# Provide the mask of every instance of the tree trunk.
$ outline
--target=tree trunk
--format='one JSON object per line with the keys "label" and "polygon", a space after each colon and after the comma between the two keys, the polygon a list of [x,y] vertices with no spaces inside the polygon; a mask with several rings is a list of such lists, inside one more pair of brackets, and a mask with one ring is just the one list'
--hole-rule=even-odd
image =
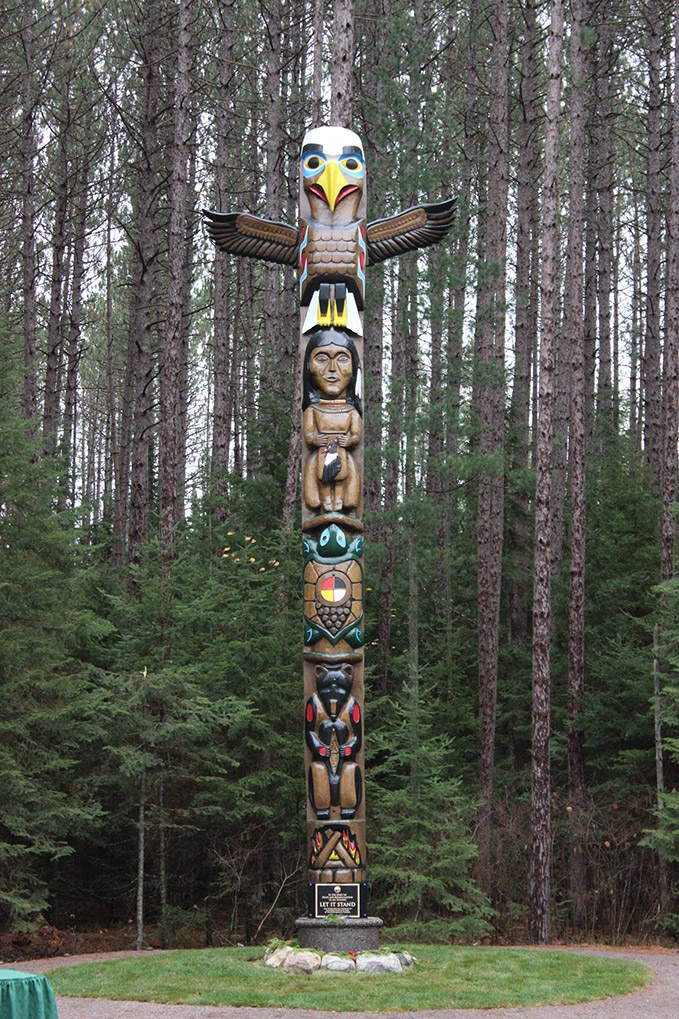
{"label": "tree trunk", "polygon": [[159,787],[158,805],[159,809],[158,839],[159,891],[161,948],[167,948],[167,848],[166,827],[164,809],[164,784],[162,780]]}
{"label": "tree trunk", "polygon": [[351,129],[353,117],[353,76],[355,41],[354,36],[354,0],[335,0],[332,36],[331,83],[331,124]]}
{"label": "tree trunk", "polygon": [[21,123],[22,207],[21,232],[22,259],[23,325],[23,366],[24,378],[22,408],[23,415],[29,422],[34,419],[38,409],[36,351],[37,316],[36,295],[36,280],[34,163],[36,146],[34,125],[35,101],[32,10],[26,5],[21,36],[25,62],[23,77]]}
{"label": "tree trunk", "polygon": [[[229,344],[233,326],[234,310],[230,305],[228,283],[233,270],[231,257],[215,246],[214,257],[214,293],[213,385],[214,389],[211,469],[213,493],[216,499],[216,516],[223,521],[227,518],[228,475],[232,419],[232,401],[230,397],[230,358],[234,356]],[[223,210],[230,200],[233,108],[235,81],[234,64],[235,0],[224,0],[220,3],[219,96],[216,115],[217,148],[216,153],[216,207]]]}
{"label": "tree trunk", "polygon": [[584,327],[583,311],[584,279],[583,267],[586,116],[586,101],[590,70],[585,38],[589,20],[589,0],[576,0],[572,5],[571,49],[572,83],[570,118],[570,180],[567,261],[564,303],[564,344],[570,349],[571,373],[569,452],[570,503],[571,508],[568,673],[569,695],[568,750],[568,801],[570,826],[569,867],[569,891],[571,922],[576,929],[582,929],[586,922],[586,878],[583,853],[582,818],[585,791],[584,778],[584,743],[581,717],[584,688],[585,620],[584,616],[586,507],[585,494],[585,445],[586,441]]}
{"label": "tree trunk", "polygon": [[491,820],[494,762],[504,514],[504,355],[507,209],[509,169],[508,91],[509,49],[507,0],[495,0],[492,10],[493,40],[491,55],[488,154],[488,197],[485,221],[485,278],[480,284],[480,300],[477,336],[478,407],[480,432],[479,447],[482,463],[479,479],[477,521],[479,680],[479,704],[481,731],[477,841],[479,852],[478,879],[483,890],[489,892],[491,884]]}
{"label": "tree trunk", "polygon": [[[459,420],[465,309],[467,289],[471,220],[470,209],[475,158],[477,154],[480,115],[477,77],[479,44],[478,37],[478,0],[469,0],[469,25],[466,51],[462,169],[460,189],[456,206],[458,241],[453,263],[453,281],[451,287],[452,306],[447,329],[447,376],[449,391],[449,398],[446,426],[446,453],[449,461],[459,453]],[[456,28],[452,13],[449,19],[449,31],[452,38]],[[452,65],[447,71],[452,78],[453,70]]]}
{"label": "tree trunk", "polygon": [[612,43],[609,24],[606,20],[602,27],[599,45],[601,53],[597,78],[597,99],[599,106],[599,133],[597,141],[598,169],[598,194],[599,204],[597,221],[598,257],[599,369],[597,392],[596,426],[599,437],[610,435],[613,421],[612,405],[611,294],[611,273],[613,257],[613,171],[611,85]]}
{"label": "tree trunk", "polygon": [[[405,326],[405,377],[404,394],[405,462],[404,480],[406,540],[405,545],[408,567],[408,665],[407,670],[410,707],[409,727],[410,753],[410,783],[413,807],[416,812],[420,791],[420,736],[419,713],[420,698],[419,627],[419,583],[418,572],[416,459],[418,378],[420,369],[418,343],[417,300],[417,272],[415,260],[408,260],[406,271],[407,286],[401,305]],[[422,899],[421,894],[413,900],[410,916],[415,923],[421,917]]]}
{"label": "tree trunk", "polygon": [[113,540],[112,558],[117,569],[122,570],[126,561],[128,545],[128,513],[130,501],[130,448],[134,407],[134,380],[136,363],[133,338],[130,325],[124,382],[120,401],[119,424],[117,431],[117,441],[113,454],[114,476],[115,482],[114,505]]}
{"label": "tree trunk", "polygon": [[136,898],[136,950],[141,951],[143,947],[144,927],[144,887],[145,853],[145,770],[142,770],[140,782],[138,813],[138,840],[137,863]]}
{"label": "tree trunk", "polygon": [[[663,498],[661,580],[665,583],[673,578],[675,571],[676,518],[675,504],[677,499],[677,457],[679,398],[679,36],[675,42],[674,83],[671,160],[670,177],[670,210],[668,220],[668,252],[666,324],[663,377]],[[679,32],[679,2],[676,11],[676,27]]]}
{"label": "tree trunk", "polygon": [[[371,271],[365,315],[365,333],[369,340],[364,347],[365,509],[366,533],[371,545],[381,540],[379,514],[382,506],[383,444],[383,366],[385,294],[385,270],[383,265],[376,265]],[[371,0],[364,44],[366,48],[361,89],[364,99],[376,113],[384,108],[386,101],[386,84],[388,69],[384,64],[391,54],[387,42],[389,20],[391,16],[391,0]],[[384,146],[384,126],[377,114],[373,119],[373,128],[364,139],[370,176],[368,182],[370,208],[382,208],[385,200],[385,163],[388,159]]]}
{"label": "tree trunk", "polygon": [[520,89],[521,98],[518,149],[522,155],[518,167],[517,208],[514,376],[510,408],[511,454],[513,474],[516,479],[511,496],[514,507],[512,522],[514,553],[515,558],[510,587],[511,619],[511,643],[519,648],[524,648],[528,640],[527,582],[530,568],[529,495],[524,479],[528,467],[530,446],[530,383],[537,314],[534,278],[538,272],[536,252],[538,174],[538,123],[536,97],[537,51],[536,13],[533,0],[526,0],[522,8],[524,32]]}
{"label": "tree trunk", "polygon": [[641,233],[638,202],[635,198],[634,205],[632,277],[633,281],[632,290],[632,310],[630,368],[630,410],[629,431],[634,438],[635,448],[641,449],[641,410],[642,402],[640,398],[640,357],[642,330],[641,312],[642,302]]}
{"label": "tree trunk", "polygon": [[552,531],[551,510],[554,389],[554,358],[558,320],[559,241],[558,232],[559,188],[559,113],[561,89],[561,64],[563,37],[563,0],[552,0],[548,63],[548,82],[544,163],[545,169],[543,208],[542,327],[541,331],[534,558],[532,711],[531,830],[530,905],[530,935],[533,943],[548,944],[551,936],[550,911],[551,863],[550,691],[551,579],[552,554],[550,546]]}
{"label": "tree trunk", "polygon": [[[282,77],[283,55],[283,21],[285,10],[281,0],[269,0],[269,13],[266,85],[266,137],[265,216],[271,220],[280,220],[282,216],[284,192],[283,187],[284,154]],[[272,433],[277,425],[271,397],[287,384],[281,353],[282,345],[296,343],[296,327],[288,338],[283,335],[284,317],[281,310],[281,271],[278,266],[267,264],[264,268],[264,352],[263,363],[266,367],[267,376],[262,381],[262,387],[267,387],[269,400],[265,402],[266,418],[262,413],[262,401],[260,396],[259,434]],[[260,454],[251,438],[251,430],[248,428],[248,476],[259,468]],[[254,349],[251,360],[253,373],[255,368]],[[286,416],[295,411],[285,408]]]}
{"label": "tree trunk", "polygon": [[[183,314],[181,328],[178,385],[177,457],[176,480],[177,501],[176,508],[176,517],[177,521],[185,519],[186,491],[186,463],[190,381],[189,376],[189,357],[191,334],[191,298],[193,273],[194,240],[196,229],[196,147],[195,143],[190,146],[187,186],[185,244],[182,293]],[[193,136],[196,128],[196,118],[192,115],[191,120],[190,136]]]}
{"label": "tree trunk", "polygon": [[[282,436],[287,439],[287,452],[286,475],[282,511],[282,533],[287,536],[291,533],[298,503],[297,494],[301,471],[302,445],[301,439],[302,405],[302,383],[299,356],[297,297],[297,274],[292,267],[286,266],[283,271],[283,297],[284,303],[282,348],[279,360],[283,377],[278,388],[284,404],[283,414],[276,413],[283,425]],[[297,108],[291,101],[291,97],[302,92],[305,69],[304,53],[299,53],[296,46],[296,35],[292,8],[287,7],[284,40],[284,65],[291,69],[286,81],[285,106],[291,111],[286,131],[294,137],[302,134],[302,125],[296,122],[295,115]],[[299,198],[288,186],[285,216],[288,222],[293,222],[298,214]]]}
{"label": "tree trunk", "polygon": [[[660,669],[659,629],[656,621],[653,633],[653,693],[654,715],[654,733],[656,776],[656,807],[658,811],[662,811],[665,805],[665,791],[664,768],[662,722],[662,689]],[[666,913],[671,907],[671,901],[667,861],[663,854],[659,852],[658,857],[659,891],[660,907]]]}
{"label": "tree trunk", "polygon": [[174,105],[174,135],[170,175],[169,197],[170,217],[168,264],[169,275],[167,299],[167,318],[161,353],[160,394],[161,422],[160,449],[160,541],[163,570],[167,574],[175,558],[174,535],[177,519],[178,492],[177,481],[179,450],[178,435],[180,411],[179,396],[182,326],[184,311],[187,190],[188,159],[191,122],[190,108],[191,100],[191,37],[194,0],[180,0],[178,9],[177,42],[177,64]]}
{"label": "tree trunk", "polygon": [[612,268],[613,321],[612,326],[612,428],[614,436],[620,433],[620,363],[621,333],[620,270],[622,254],[622,217],[619,205],[615,214],[613,259]]}
{"label": "tree trunk", "polygon": [[312,83],[312,104],[311,127],[321,127],[323,122],[322,113],[323,44],[325,0],[314,0],[313,35],[313,60]]}
{"label": "tree trunk", "polygon": [[[668,221],[668,247],[666,325],[663,380],[663,441],[662,486],[663,501],[661,525],[661,579],[665,584],[675,577],[677,476],[677,459],[679,394],[679,34],[675,36],[671,158],[670,175],[670,207]],[[654,698],[657,804],[659,810],[664,806],[664,772],[662,730],[662,709],[663,689],[658,658],[658,627],[657,622],[654,631]],[[659,854],[660,907],[665,913],[671,908],[668,867],[667,860]],[[675,29],[679,32],[679,1],[675,6]],[[665,614],[669,616],[669,600],[666,594],[663,599]]]}
{"label": "tree trunk", "polygon": [[[584,324],[585,392],[584,390],[586,439],[592,439],[594,432],[594,404],[597,328],[596,224],[597,218],[597,141],[596,104],[592,102],[590,89],[590,108],[588,118],[588,154],[585,223],[585,291]],[[596,74],[599,73],[597,60]]]}
{"label": "tree trunk", "polygon": [[644,350],[642,362],[644,395],[644,445],[646,456],[656,482],[661,482],[662,441],[660,373],[660,316],[662,201],[661,71],[662,67],[662,25],[655,8],[647,7],[646,14],[648,37],[647,61],[648,66],[647,161],[646,202],[647,254],[646,302],[646,324]]}
{"label": "tree trunk", "polygon": [[140,97],[140,149],[138,155],[139,170],[135,191],[134,214],[133,281],[130,309],[130,351],[134,383],[133,408],[129,514],[129,562],[136,564],[140,562],[142,545],[147,535],[150,495],[149,486],[151,433],[154,423],[155,378],[154,345],[158,307],[159,262],[162,245],[159,217],[159,203],[161,187],[160,158],[161,154],[158,133],[161,99],[161,12],[158,0],[148,0],[144,9],[148,33],[147,44],[143,49],[143,85]]}
{"label": "tree trunk", "polygon": [[86,241],[87,195],[89,172],[89,154],[85,152],[80,173],[75,177],[77,193],[74,197],[73,254],[70,318],[68,338],[67,366],[62,437],[61,447],[64,464],[61,501],[63,506],[75,504],[75,484],[76,466],[72,459],[72,452],[76,445],[75,429],[79,363],[81,356],[80,344],[82,313],[82,289],[84,274],[84,256]]}
{"label": "tree trunk", "polygon": [[58,423],[61,397],[60,386],[60,361],[62,354],[64,293],[64,268],[66,245],[66,223],[68,204],[68,182],[69,164],[67,148],[69,118],[69,80],[63,80],[61,84],[62,90],[59,118],[59,131],[55,161],[56,197],[51,241],[52,253],[52,267],[48,321],[45,393],[43,411],[43,439],[46,452],[52,453],[56,451]]}
{"label": "tree trunk", "polygon": [[106,207],[106,270],[105,275],[106,297],[106,438],[105,472],[103,494],[103,520],[108,523],[113,520],[113,486],[117,445],[117,411],[115,393],[114,364],[113,293],[113,245],[112,241],[114,202],[113,181],[115,177],[116,153],[116,141],[112,138],[109,171],[109,190]]}
{"label": "tree trunk", "polygon": [[[256,472],[257,455],[256,446],[257,405],[256,398],[257,387],[256,370],[256,341],[254,325],[254,273],[252,265],[248,264],[241,269],[244,280],[243,325],[242,332],[245,338],[245,362],[243,399],[244,411],[241,420],[242,435],[245,448],[245,473],[248,478],[254,479]],[[243,261],[239,260],[238,269]]]}
{"label": "tree trunk", "polygon": [[387,445],[385,449],[384,504],[384,523],[390,532],[384,543],[384,550],[381,569],[378,623],[378,635],[380,654],[377,672],[380,689],[385,694],[388,688],[388,663],[391,646],[391,626],[394,572],[398,542],[394,519],[398,495],[401,438],[403,429],[404,372],[405,368],[408,288],[407,282],[408,262],[402,260],[398,267],[398,285],[392,308],[392,341],[391,374],[388,401]]}

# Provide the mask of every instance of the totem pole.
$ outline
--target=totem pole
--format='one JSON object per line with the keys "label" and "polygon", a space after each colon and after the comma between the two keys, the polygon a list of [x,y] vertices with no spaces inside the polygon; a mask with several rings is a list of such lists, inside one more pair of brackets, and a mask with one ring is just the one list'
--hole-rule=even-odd
{"label": "totem pole", "polygon": [[298,921],[299,944],[326,950],[342,950],[377,947],[381,920],[367,915],[363,705],[364,700],[363,525],[363,425],[361,396],[365,268],[396,255],[437,243],[452,224],[454,200],[414,207],[398,215],[367,224],[365,159],[361,141],[355,133],[340,127],[319,127],[306,133],[301,152],[299,229],[244,213],[205,212],[208,231],[219,247],[231,253],[298,267],[299,276],[300,332],[300,369],[302,373],[302,509],[304,616],[304,709],[308,866],[307,917]]}

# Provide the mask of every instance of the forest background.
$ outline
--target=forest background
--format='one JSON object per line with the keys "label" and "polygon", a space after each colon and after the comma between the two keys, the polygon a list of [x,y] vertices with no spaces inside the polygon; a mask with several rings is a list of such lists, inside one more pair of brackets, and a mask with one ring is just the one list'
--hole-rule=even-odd
{"label": "forest background", "polygon": [[240,209],[295,222],[299,144],[306,128],[330,120],[348,67],[352,101],[343,110],[367,148],[370,220],[424,200],[457,195],[457,221],[445,245],[370,270],[365,385],[367,524],[367,775],[373,912],[412,937],[443,938],[675,937],[679,848],[676,522],[679,308],[679,81],[675,48],[679,8],[653,0],[523,0],[302,2],[275,0],[30,1],[2,5],[0,128],[3,156],[0,215],[0,704],[0,919],[5,928],[123,925],[136,915],[139,946],[155,924],[164,944],[194,936],[215,944],[289,933],[303,909],[305,878],[299,510],[300,423],[295,272],[215,253],[201,228],[199,208]]}

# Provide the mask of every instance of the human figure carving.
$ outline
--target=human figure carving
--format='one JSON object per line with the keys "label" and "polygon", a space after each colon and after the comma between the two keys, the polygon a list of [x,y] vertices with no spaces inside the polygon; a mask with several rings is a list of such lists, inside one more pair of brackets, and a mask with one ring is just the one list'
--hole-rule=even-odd
{"label": "human figure carving", "polygon": [[358,356],[354,343],[348,335],[333,329],[316,331],[307,345],[304,368],[304,393],[303,435],[307,446],[312,450],[305,467],[303,494],[308,509],[329,512],[355,509],[359,502],[361,491],[360,477],[355,460],[350,451],[359,444],[362,433],[360,401],[356,393],[356,378],[358,370]]}

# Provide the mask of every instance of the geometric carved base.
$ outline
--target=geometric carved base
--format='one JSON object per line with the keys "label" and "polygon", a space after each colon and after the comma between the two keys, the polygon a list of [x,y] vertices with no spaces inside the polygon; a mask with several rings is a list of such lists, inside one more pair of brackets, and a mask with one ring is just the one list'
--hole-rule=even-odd
{"label": "geometric carved base", "polygon": [[326,952],[359,952],[379,949],[379,932],[384,923],[379,917],[369,917],[360,919],[332,920],[304,918],[296,920],[298,942],[301,947],[310,948]]}

